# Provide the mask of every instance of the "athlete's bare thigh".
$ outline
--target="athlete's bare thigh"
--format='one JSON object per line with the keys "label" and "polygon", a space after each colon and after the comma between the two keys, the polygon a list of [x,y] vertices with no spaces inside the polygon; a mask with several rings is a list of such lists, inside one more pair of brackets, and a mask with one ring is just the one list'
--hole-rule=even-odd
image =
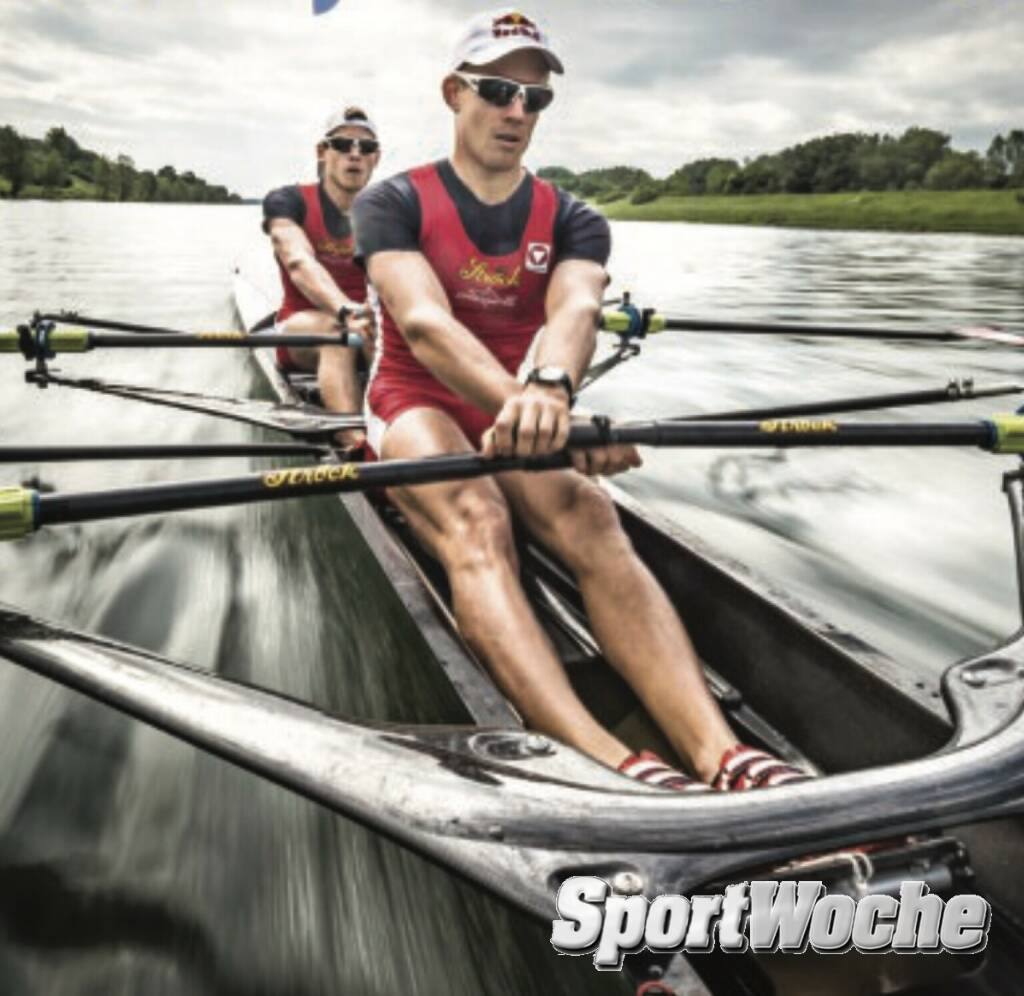
{"label": "athlete's bare thigh", "polygon": [[[331,334],[338,331],[333,317],[317,310],[304,310],[292,314],[279,325],[281,331],[293,334]],[[290,358],[293,364],[303,370],[316,371],[319,360],[319,350],[315,348],[295,347],[286,347]]]}
{"label": "athlete's bare thigh", "polygon": [[[440,556],[446,538],[450,542],[457,533],[468,511],[494,503],[506,505],[494,478],[486,477],[477,479],[388,488],[388,496],[402,512],[418,537],[436,555]],[[463,431],[451,417],[438,409],[422,407],[404,411],[388,427],[383,438],[380,455],[384,459],[413,459],[450,454],[476,452]]]}

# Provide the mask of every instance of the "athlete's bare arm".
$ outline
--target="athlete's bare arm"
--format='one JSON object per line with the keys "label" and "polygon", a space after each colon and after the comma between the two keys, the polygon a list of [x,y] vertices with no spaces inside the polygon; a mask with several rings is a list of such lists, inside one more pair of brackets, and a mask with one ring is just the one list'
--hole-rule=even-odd
{"label": "athlete's bare arm", "polygon": [[597,262],[572,258],[558,264],[552,274],[545,300],[546,323],[538,341],[535,361],[538,366],[553,365],[564,368],[570,375],[575,385],[579,384],[592,358],[595,349],[597,328],[601,313],[602,295],[608,280],[605,270]]}
{"label": "athlete's bare arm", "polygon": [[335,317],[342,306],[359,307],[358,303],[350,300],[340,289],[327,271],[317,260],[312,246],[304,230],[293,219],[278,217],[269,222],[268,229],[275,255],[303,296],[324,312]]}
{"label": "athlete's bare arm", "polygon": [[[545,300],[546,322],[538,342],[534,361],[537,366],[555,365],[566,370],[576,385],[580,383],[593,355],[603,293],[608,277],[600,264],[586,260],[566,260],[558,265],[552,274]],[[519,395],[508,400],[498,415],[492,431],[485,439],[484,454],[541,454],[564,448],[570,425],[569,399],[561,387],[529,384]],[[573,462],[577,469],[588,474],[613,474],[641,464],[635,447],[614,446],[573,453]]]}
{"label": "athlete's bare arm", "polygon": [[413,251],[382,251],[370,256],[368,274],[383,304],[406,340],[415,358],[449,389],[481,410],[496,413],[510,396],[520,393],[522,387],[481,342],[453,316],[447,296],[433,269],[421,253]]}

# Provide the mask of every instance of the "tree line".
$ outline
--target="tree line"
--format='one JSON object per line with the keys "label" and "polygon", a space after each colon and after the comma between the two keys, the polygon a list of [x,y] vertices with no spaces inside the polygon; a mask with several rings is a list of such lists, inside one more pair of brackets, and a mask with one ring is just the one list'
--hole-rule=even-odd
{"label": "tree line", "polygon": [[1017,129],[995,136],[984,156],[974,151],[956,151],[950,146],[951,136],[928,128],[911,127],[898,136],[885,134],[843,133],[816,138],[780,151],[740,162],[725,158],[703,158],[681,166],[664,179],[656,179],[643,169],[623,166],[576,173],[558,165],[539,170],[538,175],[579,196],[607,203],[626,197],[634,204],[646,203],[662,196],[829,193],[846,191],[937,190],[1024,188],[1024,130]]}
{"label": "tree line", "polygon": [[224,186],[209,183],[191,171],[178,172],[173,166],[167,165],[155,171],[137,169],[130,156],[118,155],[112,159],[82,147],[62,126],[52,127],[42,140],[20,135],[12,126],[0,126],[0,180],[6,180],[6,194],[0,184],[0,196],[18,197],[71,198],[125,201],[211,203],[239,203],[241,199]]}

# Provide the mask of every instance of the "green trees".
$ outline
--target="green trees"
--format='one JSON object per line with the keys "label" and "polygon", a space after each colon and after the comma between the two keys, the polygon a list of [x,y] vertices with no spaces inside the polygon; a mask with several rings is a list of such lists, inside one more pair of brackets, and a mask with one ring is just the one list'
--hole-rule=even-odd
{"label": "green trees", "polygon": [[812,193],[927,189],[942,190],[1011,186],[1024,188],[1024,128],[994,138],[984,158],[975,153],[952,150],[949,135],[933,129],[914,126],[897,136],[883,134],[843,133],[819,137],[772,154],[761,155],[742,164],[726,158],[701,158],[679,167],[661,182],[642,170],[624,166],[575,173],[563,166],[540,169],[539,175],[580,196],[605,204],[628,194],[632,203],[644,203],[663,195],[686,196],[733,194]]}
{"label": "green trees", "polygon": [[585,198],[593,198],[604,203],[626,196],[640,185],[655,182],[647,171],[636,167],[620,166],[586,171],[577,175],[565,167],[553,166],[538,170],[538,176],[572,193]]}
{"label": "green trees", "polygon": [[148,170],[138,171],[131,157],[122,154],[113,159],[83,148],[62,126],[51,127],[42,140],[23,137],[11,126],[0,126],[0,181],[0,195],[6,188],[8,196],[59,197],[81,197],[117,201],[149,201],[158,200],[199,203],[237,203],[241,199],[221,185],[211,185],[191,171],[186,171],[179,176],[174,167],[165,166],[157,173]]}
{"label": "green trees", "polygon": [[25,142],[14,129],[8,126],[2,126],[0,130],[0,174],[7,179],[10,184],[11,196],[17,196],[25,183],[28,168]]}
{"label": "green trees", "polygon": [[955,190],[977,188],[985,186],[985,164],[976,152],[964,152],[948,151],[945,155],[931,166],[925,175],[923,185],[926,189],[941,190]]}
{"label": "green trees", "polygon": [[1024,186],[1024,129],[1014,129],[1005,136],[999,134],[995,136],[986,154],[986,167],[993,186],[1001,187],[1006,186],[1019,188]]}
{"label": "green trees", "polygon": [[739,164],[731,159],[708,158],[698,160],[681,167],[668,176],[665,181],[666,193],[682,196],[696,196],[707,193],[720,193],[724,191],[730,177],[740,169]]}

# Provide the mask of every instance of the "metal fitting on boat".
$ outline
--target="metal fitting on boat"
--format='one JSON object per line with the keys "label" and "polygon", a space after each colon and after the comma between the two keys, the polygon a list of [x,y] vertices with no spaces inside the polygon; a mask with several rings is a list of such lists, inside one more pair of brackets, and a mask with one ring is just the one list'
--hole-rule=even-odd
{"label": "metal fitting on boat", "polygon": [[612,877],[609,884],[614,892],[623,895],[636,895],[643,891],[644,884],[644,880],[638,873],[631,871],[620,871]]}
{"label": "metal fitting on boat", "polygon": [[554,752],[554,745],[545,737],[538,734],[531,734],[526,737],[524,744],[525,749],[531,754],[537,756],[541,756],[548,755]]}

